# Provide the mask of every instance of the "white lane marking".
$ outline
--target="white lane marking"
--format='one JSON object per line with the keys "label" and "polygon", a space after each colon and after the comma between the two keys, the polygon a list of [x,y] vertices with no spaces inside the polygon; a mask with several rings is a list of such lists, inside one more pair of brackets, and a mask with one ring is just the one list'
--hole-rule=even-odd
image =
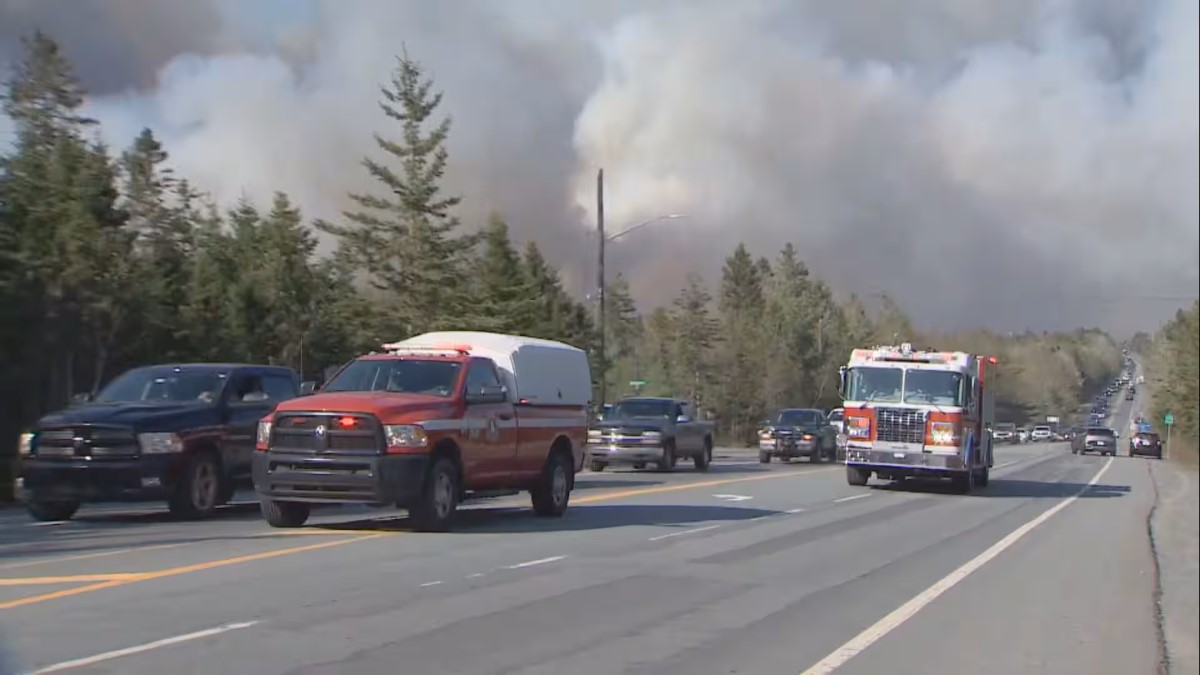
{"label": "white lane marking", "polygon": [[756,522],[764,520],[771,517],[774,514],[769,514],[760,516],[749,519],[747,522]]}
{"label": "white lane marking", "polygon": [[58,526],[67,524],[72,521],[61,520],[59,521],[49,521],[26,523],[25,525],[29,527],[37,527]]}
{"label": "white lane marking", "polygon": [[801,513],[806,511],[806,509],[802,508],[796,508],[794,509],[789,510],[785,513],[792,514],[796,514]]}
{"label": "white lane marking", "polygon": [[736,502],[751,500],[754,497],[745,495],[725,494],[714,494],[713,497],[727,501]]}
{"label": "white lane marking", "polygon": [[220,634],[253,626],[260,623],[260,620],[225,624],[212,628],[155,641],[136,646],[103,653],[92,656],[59,663],[48,666],[33,671],[28,675],[38,675],[93,665],[99,663],[123,657],[146,652],[181,643],[213,636]]}
{"label": "white lane marking", "polygon": [[560,556],[556,556],[529,561],[510,566],[506,569],[520,569],[555,562],[565,559],[568,556],[562,555]]}
{"label": "white lane marking", "polygon": [[800,674],[802,675],[828,675],[914,616],[941,595],[1009,548],[1031,531],[1077,500],[1086,491],[1096,485],[1112,464],[1115,458],[1109,458],[1105,464],[1084,487],[1070,497],[1060,502],[1018,528],[976,557],[961,566],[844,644],[836,650]]}
{"label": "white lane marking", "polygon": [[833,503],[842,503],[859,499],[867,498],[873,495],[869,494],[862,494],[854,495],[833,500]]}
{"label": "white lane marking", "polygon": [[999,470],[1012,465],[1017,464],[1019,460],[1014,460],[997,465],[993,467],[992,466],[993,470]]}
{"label": "white lane marking", "polygon": [[652,542],[675,537],[688,535],[718,528],[719,524],[712,525],[684,530],[656,536],[647,540]]}
{"label": "white lane marking", "polygon": [[473,579],[480,578],[486,575],[484,574],[486,573],[474,573],[469,575],[465,578],[469,579]]}
{"label": "white lane marking", "polygon": [[444,583],[440,580],[438,581],[427,582],[419,585],[419,587],[424,588],[436,586]]}

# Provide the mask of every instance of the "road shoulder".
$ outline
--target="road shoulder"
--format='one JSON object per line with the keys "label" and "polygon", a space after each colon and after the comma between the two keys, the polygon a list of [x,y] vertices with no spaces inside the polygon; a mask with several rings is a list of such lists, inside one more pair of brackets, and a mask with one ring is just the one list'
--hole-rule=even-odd
{"label": "road shoulder", "polygon": [[1200,474],[1194,469],[1167,462],[1149,460],[1149,469],[1158,493],[1157,505],[1150,519],[1150,533],[1157,559],[1161,597],[1159,601],[1163,635],[1170,673],[1200,673],[1200,543]]}

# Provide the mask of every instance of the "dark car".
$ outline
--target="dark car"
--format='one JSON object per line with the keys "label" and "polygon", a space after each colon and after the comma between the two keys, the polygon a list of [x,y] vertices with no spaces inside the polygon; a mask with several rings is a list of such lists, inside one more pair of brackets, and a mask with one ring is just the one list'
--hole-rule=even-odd
{"label": "dark car", "polygon": [[825,414],[821,409],[794,408],[779,410],[760,432],[759,441],[759,462],[768,464],[773,457],[785,460],[806,456],[813,463],[836,459],[837,453],[837,429],[829,424]]}
{"label": "dark car", "polygon": [[1136,433],[1130,440],[1129,451],[1129,457],[1145,456],[1162,460],[1162,446],[1160,437],[1157,433],[1144,431]]}
{"label": "dark car", "polygon": [[1086,454],[1090,452],[1095,452],[1102,455],[1115,456],[1117,451],[1117,436],[1115,431],[1109,428],[1092,426],[1086,429],[1084,433],[1076,436],[1072,443],[1072,454]]}
{"label": "dark car", "polygon": [[229,501],[238,487],[250,487],[256,428],[260,419],[271,412],[279,402],[299,395],[300,383],[297,374],[286,367],[233,364],[180,364],[139,367],[118,376],[96,396],[77,395],[76,405],[41,418],[33,430],[19,469],[18,494],[34,519],[46,521],[69,520],[83,502],[166,500],[172,513],[189,517],[209,516],[218,506]]}

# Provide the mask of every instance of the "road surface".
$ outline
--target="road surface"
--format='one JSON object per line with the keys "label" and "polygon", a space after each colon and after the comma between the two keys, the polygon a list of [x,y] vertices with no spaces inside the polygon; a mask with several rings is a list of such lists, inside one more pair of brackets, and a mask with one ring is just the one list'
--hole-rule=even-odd
{"label": "road surface", "polygon": [[840,465],[776,464],[723,460],[701,475],[682,464],[675,473],[611,472],[582,474],[568,514],[558,521],[533,518],[525,498],[506,498],[465,511],[458,532],[435,535],[408,532],[404,519],[390,511],[330,508],[293,534],[265,527],[252,507],[235,507],[205,522],[174,522],[158,512],[85,511],[69,524],[33,524],[19,512],[0,513],[0,629],[10,657],[26,672],[149,674],[240,672],[299,675],[373,673],[546,675],[573,674],[796,674],[810,672],[921,674],[932,672],[1106,674],[1156,673],[1163,658],[1155,603],[1156,571],[1146,527],[1155,496],[1150,460],[1071,455],[1065,444],[999,446],[992,484],[967,497],[934,485],[850,487]]}

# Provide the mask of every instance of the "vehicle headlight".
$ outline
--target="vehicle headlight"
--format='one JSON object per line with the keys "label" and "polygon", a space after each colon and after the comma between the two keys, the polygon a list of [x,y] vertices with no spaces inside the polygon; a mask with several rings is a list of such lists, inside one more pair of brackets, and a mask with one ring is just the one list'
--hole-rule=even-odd
{"label": "vehicle headlight", "polygon": [[162,432],[138,434],[137,438],[141,453],[146,455],[178,453],[182,451],[183,445],[181,438],[176,433]]}
{"label": "vehicle headlight", "polygon": [[420,426],[412,425],[384,425],[384,432],[388,449],[421,448],[427,446],[428,438],[426,432]]}
{"label": "vehicle headlight", "polygon": [[261,446],[265,446],[269,445],[270,436],[273,424],[271,421],[264,420],[260,420],[257,425],[256,440],[256,445]]}
{"label": "vehicle headlight", "polygon": [[589,429],[587,435],[589,440],[599,440],[601,437],[601,430],[597,429]]}
{"label": "vehicle headlight", "polygon": [[958,440],[957,425],[952,422],[937,421],[930,423],[930,439],[933,445],[958,445]]}
{"label": "vehicle headlight", "polygon": [[19,440],[18,452],[20,456],[27,456],[33,453],[36,442],[36,433],[21,433]]}
{"label": "vehicle headlight", "polygon": [[656,444],[662,442],[662,433],[655,431],[647,431],[642,433],[641,442],[647,444]]}
{"label": "vehicle headlight", "polygon": [[871,429],[871,420],[866,417],[856,417],[847,418],[847,437],[852,438],[864,439],[870,437]]}

